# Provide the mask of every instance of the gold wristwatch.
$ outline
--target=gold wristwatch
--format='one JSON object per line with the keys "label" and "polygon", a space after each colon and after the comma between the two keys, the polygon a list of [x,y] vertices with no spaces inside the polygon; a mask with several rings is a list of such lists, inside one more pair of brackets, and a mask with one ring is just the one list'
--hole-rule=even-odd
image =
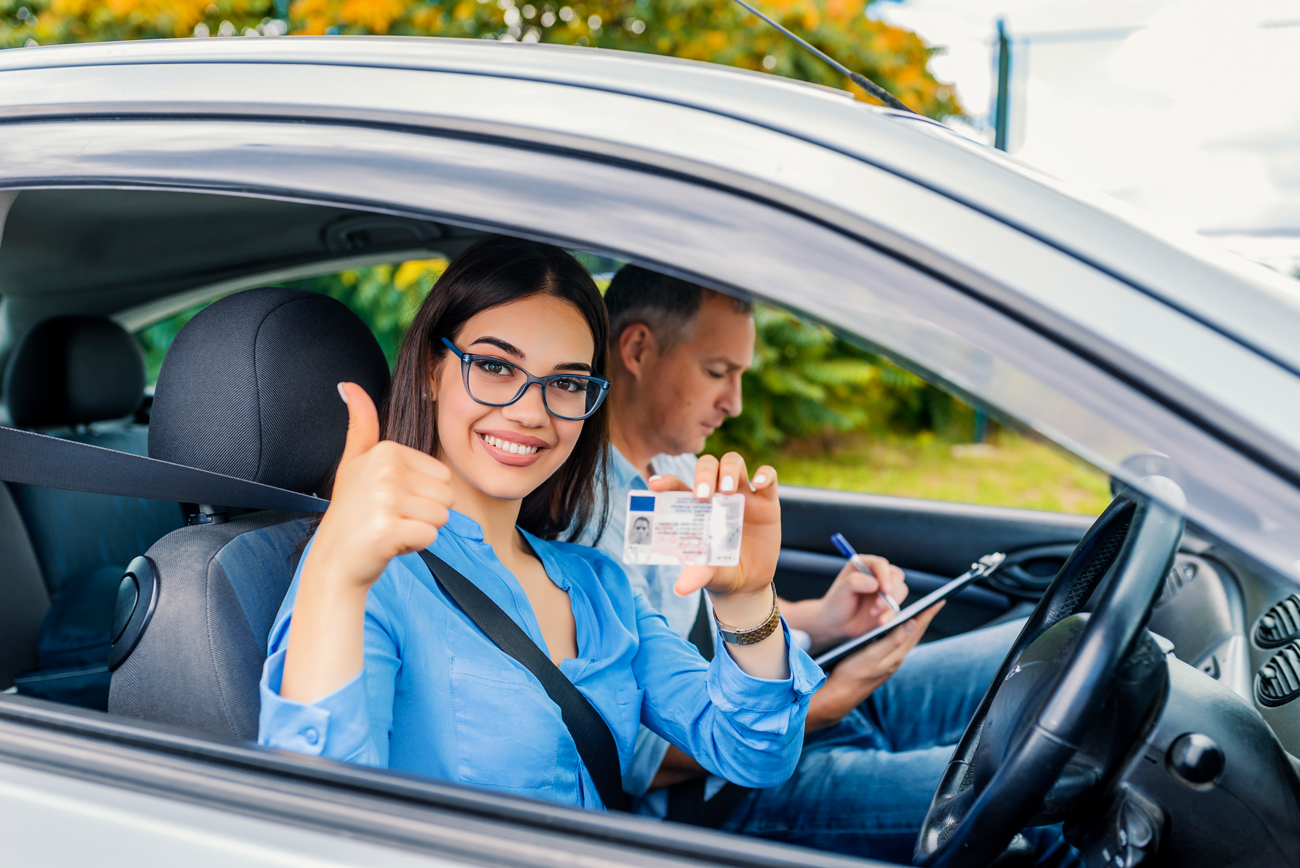
{"label": "gold wristwatch", "polygon": [[780,627],[781,618],[776,590],[773,582],[772,589],[773,602],[771,610],[764,622],[755,627],[739,630],[728,627],[719,620],[718,625],[721,636],[726,643],[737,645],[749,645],[758,643],[772,635]]}

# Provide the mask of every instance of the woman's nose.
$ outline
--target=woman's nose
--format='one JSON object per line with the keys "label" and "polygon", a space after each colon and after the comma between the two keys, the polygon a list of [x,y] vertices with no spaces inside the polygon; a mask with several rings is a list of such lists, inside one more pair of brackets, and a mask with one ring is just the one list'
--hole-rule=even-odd
{"label": "woman's nose", "polygon": [[534,383],[529,385],[522,396],[514,403],[501,408],[503,415],[512,422],[529,427],[542,427],[547,424],[549,415],[543,399],[542,384]]}

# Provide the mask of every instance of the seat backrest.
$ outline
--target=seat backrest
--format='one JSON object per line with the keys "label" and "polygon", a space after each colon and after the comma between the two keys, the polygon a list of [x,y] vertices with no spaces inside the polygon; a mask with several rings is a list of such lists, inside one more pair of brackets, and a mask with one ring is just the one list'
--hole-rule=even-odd
{"label": "seat backrest", "polygon": [[42,621],[50,605],[50,599],[24,523],[6,484],[0,482],[0,550],[3,554],[3,563],[0,567],[0,691],[12,687],[16,674],[38,667],[37,646],[38,636]]}
{"label": "seat backrest", "polygon": [[[178,335],[165,358],[156,389],[149,436],[149,456],[311,494],[327,486],[346,439],[347,415],[335,386],[343,380],[361,384],[378,403],[388,386],[388,366],[369,329],[339,302],[321,295],[281,287],[246,291],[217,302],[195,316]],[[180,529],[160,539],[146,553],[157,579],[157,598],[151,615],[117,639],[113,650],[133,648],[113,673],[108,706],[111,713],[184,727],[208,735],[253,740],[257,734],[258,684],[270,629],[313,525],[308,515],[262,512]],[[119,606],[120,623],[128,623],[130,612]],[[148,606],[143,596],[134,605]]]}
{"label": "seat backrest", "polygon": [[[16,345],[4,372],[4,397],[12,425],[119,451],[146,454],[148,430],[129,419],[144,398],[145,368],[142,352],[134,338],[106,317],[64,316],[43,321],[25,333]],[[51,596],[57,599],[60,592],[106,566],[119,570],[163,535],[183,525],[185,520],[178,504],[17,484],[10,486],[18,508],[23,517]]]}
{"label": "seat backrest", "polygon": [[[25,643],[22,668],[0,676],[5,688],[20,671],[33,670],[18,686],[21,692],[103,708],[108,685],[107,660],[115,595],[125,565],[164,535],[184,525],[184,516],[176,503],[15,484],[8,487],[44,580],[46,604],[40,616],[29,602],[19,624],[11,624],[5,645]],[[61,316],[38,323],[21,337],[7,363],[4,376],[5,407],[12,425],[115,450],[143,455],[147,448],[147,429],[131,418],[144,399],[145,369],[143,355],[135,339],[110,319],[92,316]],[[20,618],[10,611],[8,621]]]}

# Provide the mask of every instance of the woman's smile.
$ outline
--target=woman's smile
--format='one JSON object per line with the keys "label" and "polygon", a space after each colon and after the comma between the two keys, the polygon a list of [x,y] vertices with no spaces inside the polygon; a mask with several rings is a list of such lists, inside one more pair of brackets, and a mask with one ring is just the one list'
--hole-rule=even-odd
{"label": "woman's smile", "polygon": [[475,432],[486,452],[501,464],[514,467],[530,466],[540,459],[551,446],[539,438],[513,432],[498,430]]}

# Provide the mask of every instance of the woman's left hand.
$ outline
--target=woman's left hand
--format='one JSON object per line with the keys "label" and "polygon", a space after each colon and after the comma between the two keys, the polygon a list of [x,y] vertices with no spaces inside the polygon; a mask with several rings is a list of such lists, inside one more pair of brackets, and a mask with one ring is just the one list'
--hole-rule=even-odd
{"label": "woman's left hand", "polygon": [[698,458],[693,486],[673,476],[652,477],[648,484],[653,491],[692,490],[700,501],[708,500],[715,494],[741,494],[745,497],[744,522],[739,563],[734,567],[684,566],[675,586],[676,594],[683,596],[705,587],[714,597],[761,597],[770,610],[771,598],[770,586],[774,576],[781,545],[781,524],[776,471],[767,464],[759,468],[751,481],[744,460],[738,453],[728,452],[721,459],[708,455]]}

